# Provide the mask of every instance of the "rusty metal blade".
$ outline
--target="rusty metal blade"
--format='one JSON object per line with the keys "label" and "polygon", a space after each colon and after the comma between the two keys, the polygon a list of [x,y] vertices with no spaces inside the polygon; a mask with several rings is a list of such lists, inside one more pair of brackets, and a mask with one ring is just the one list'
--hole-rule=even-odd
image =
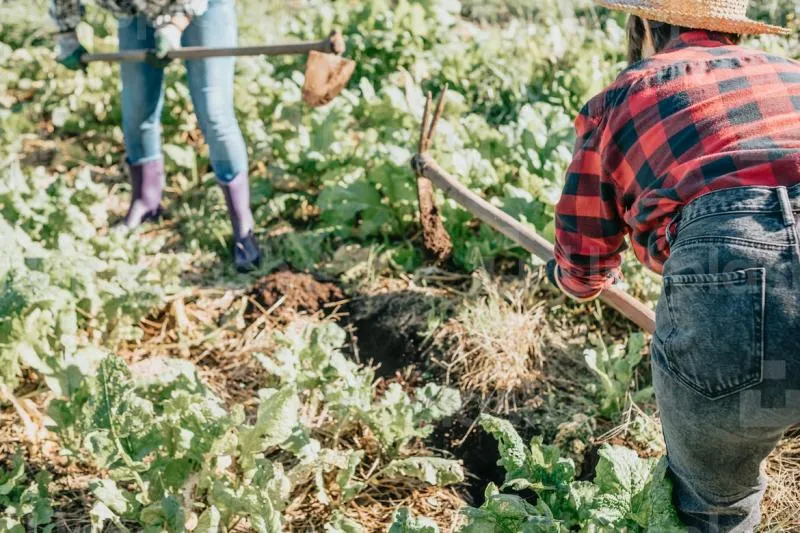
{"label": "rusty metal blade", "polygon": [[335,55],[311,51],[309,55],[305,75],[305,80],[303,90],[303,101],[314,107],[325,105],[339,95],[350,79],[355,69],[355,62]]}

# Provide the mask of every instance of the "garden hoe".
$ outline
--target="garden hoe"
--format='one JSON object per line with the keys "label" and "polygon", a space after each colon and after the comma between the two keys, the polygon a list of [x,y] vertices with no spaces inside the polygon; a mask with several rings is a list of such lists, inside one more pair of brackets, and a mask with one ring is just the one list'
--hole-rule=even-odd
{"label": "garden hoe", "polygon": [[[345,51],[345,43],[341,34],[334,30],[329,37],[321,41],[274,45],[226,48],[187,47],[169,52],[165,58],[189,60],[217,57],[255,56],[262,55],[270,56],[308,54],[303,91],[303,98],[306,103],[315,107],[327,104],[341,92],[354,72],[355,61],[341,57]],[[102,61],[107,62],[145,62],[153,52],[149,50],[129,50],[111,53],[85,54],[82,59],[86,63]]]}
{"label": "garden hoe", "polygon": [[[480,197],[465,186],[455,177],[443,170],[427,151],[430,147],[434,130],[432,126],[426,133],[427,112],[428,104],[423,118],[422,136],[419,152],[412,159],[412,167],[419,178],[425,180],[429,187],[432,182],[468,211],[495,229],[508,237],[541,260],[547,261],[554,257],[554,248],[552,244],[529,227]],[[601,294],[601,300],[617,310],[642,329],[650,333],[655,332],[655,316],[652,310],[644,304],[617,287],[610,287]],[[444,105],[443,92],[437,107],[437,116],[441,114],[441,109]],[[429,213],[437,213],[435,206],[425,206]],[[420,202],[421,210],[424,205]]]}
{"label": "garden hoe", "polygon": [[[450,237],[442,223],[435,199],[435,192],[431,181],[421,173],[417,171],[416,176],[420,221],[423,231],[423,245],[427,253],[438,262],[443,262],[450,257],[453,247]],[[447,87],[444,88],[437,102],[436,107],[432,120],[430,116],[432,97],[428,92],[422,119],[420,138],[418,149],[419,153],[426,153],[430,146],[430,142],[434,135],[437,124],[443,111]]]}

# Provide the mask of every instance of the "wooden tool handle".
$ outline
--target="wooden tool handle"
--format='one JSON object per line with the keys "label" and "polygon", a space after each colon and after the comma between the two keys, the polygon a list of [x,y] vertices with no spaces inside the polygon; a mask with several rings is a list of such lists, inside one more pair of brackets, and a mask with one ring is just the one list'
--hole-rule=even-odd
{"label": "wooden tool handle", "polygon": [[[554,248],[552,244],[529,227],[477,195],[451,175],[442,169],[428,153],[422,153],[415,156],[411,164],[417,172],[427,178],[467,210],[496,230],[518,243],[526,250],[545,262],[554,257]],[[620,312],[641,328],[651,334],[655,331],[655,313],[643,303],[616,287],[611,287],[602,293],[601,300]]]}
{"label": "wooden tool handle", "polygon": [[[334,32],[326,39],[321,41],[285,44],[224,48],[190,47],[181,48],[167,53],[167,59],[195,60],[216,57],[256,56],[265,55],[269,56],[306,54],[315,51],[340,55],[344,52],[344,42],[342,36],[338,32]],[[102,61],[109,62],[142,62],[146,60],[150,51],[146,50],[128,50],[110,53],[85,54],[81,59],[85,63]]]}

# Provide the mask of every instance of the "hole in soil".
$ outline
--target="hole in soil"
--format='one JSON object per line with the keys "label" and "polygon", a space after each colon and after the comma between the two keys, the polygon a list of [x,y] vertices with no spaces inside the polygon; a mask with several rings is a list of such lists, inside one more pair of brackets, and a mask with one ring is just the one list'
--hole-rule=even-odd
{"label": "hole in soil", "polygon": [[474,417],[469,414],[456,415],[453,419],[443,421],[429,439],[429,444],[434,448],[450,451],[455,457],[463,462],[465,468],[469,475],[465,489],[472,505],[479,506],[484,502],[484,491],[487,484],[493,482],[500,487],[506,477],[503,467],[498,465],[500,457],[496,441],[479,427],[474,427],[464,442],[460,443],[478,413],[474,412]]}
{"label": "hole in soil", "polygon": [[354,340],[359,351],[359,358],[365,363],[371,360],[380,365],[376,374],[380,377],[389,377],[409,365],[421,362],[421,356],[425,349],[433,323],[450,314],[452,305],[446,297],[418,291],[403,290],[394,292],[358,297],[345,306],[346,316],[345,322],[354,328]]}
{"label": "hole in soil", "polygon": [[599,457],[600,445],[594,444],[587,447],[584,453],[584,456],[580,474],[577,478],[580,481],[591,481],[595,478],[596,472],[596,468],[599,462],[600,456]]}
{"label": "hole in soil", "polygon": [[[434,324],[440,323],[452,314],[454,304],[447,297],[420,291],[404,290],[393,292],[357,297],[345,306],[347,324],[352,326],[354,339],[362,362],[373,361],[381,365],[376,375],[390,379],[410,365],[415,365],[423,369],[427,368],[423,357],[430,344],[429,335]],[[453,417],[439,422],[427,443],[433,448],[448,451],[463,462],[469,476],[464,495],[475,505],[483,504],[485,487],[491,481],[501,486],[505,477],[505,470],[497,464],[500,458],[496,441],[479,427],[473,428],[463,443],[459,442],[468,431],[479,412],[477,405],[472,405]],[[422,379],[430,373],[423,370]]]}
{"label": "hole in soil", "polygon": [[[430,334],[434,326],[452,316],[453,302],[444,295],[416,290],[401,290],[377,294],[357,296],[343,306],[340,324],[351,331],[361,362],[379,364],[377,376],[389,379],[398,377],[412,364],[423,370],[407,377],[410,381],[424,380],[428,374],[423,357],[431,342]],[[505,470],[497,464],[500,458],[496,441],[478,427],[473,429],[463,443],[459,442],[467,432],[479,413],[477,406],[471,406],[455,417],[441,421],[427,442],[431,447],[451,452],[455,458],[461,460],[470,476],[464,488],[466,496],[476,507],[483,503],[485,486],[490,482],[501,485],[505,477]],[[343,299],[344,295],[336,285],[320,281],[310,275],[284,271],[268,275],[255,284],[250,293],[262,307],[269,308],[284,298],[280,308],[287,310],[313,312],[323,309],[326,303]],[[522,493],[522,497],[534,496]]]}

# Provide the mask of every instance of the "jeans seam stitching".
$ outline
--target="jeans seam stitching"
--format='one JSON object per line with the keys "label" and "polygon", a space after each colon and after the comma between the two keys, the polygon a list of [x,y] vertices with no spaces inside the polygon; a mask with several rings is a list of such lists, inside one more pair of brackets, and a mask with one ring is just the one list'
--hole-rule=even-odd
{"label": "jeans seam stitching", "polygon": [[671,248],[672,252],[681,248],[701,244],[734,244],[742,246],[751,246],[760,249],[778,251],[782,251],[793,246],[796,243],[788,243],[785,245],[780,245],[762,242],[753,240],[734,237],[697,237],[692,239],[683,241],[679,241]]}
{"label": "jeans seam stitching", "polygon": [[[675,276],[670,278],[670,282],[672,285],[685,286],[712,285],[712,286],[735,285],[744,285],[748,281],[745,279],[735,279],[720,281],[702,281],[701,275],[683,275],[678,277],[677,281]],[[697,280],[690,278],[700,278]]]}
{"label": "jeans seam stitching", "polygon": [[678,231],[684,230],[693,223],[704,218],[721,215],[738,214],[768,214],[781,213],[781,209],[731,209],[729,210],[716,208],[699,211],[694,214],[690,213],[688,217],[684,215],[681,226],[679,224]]}

